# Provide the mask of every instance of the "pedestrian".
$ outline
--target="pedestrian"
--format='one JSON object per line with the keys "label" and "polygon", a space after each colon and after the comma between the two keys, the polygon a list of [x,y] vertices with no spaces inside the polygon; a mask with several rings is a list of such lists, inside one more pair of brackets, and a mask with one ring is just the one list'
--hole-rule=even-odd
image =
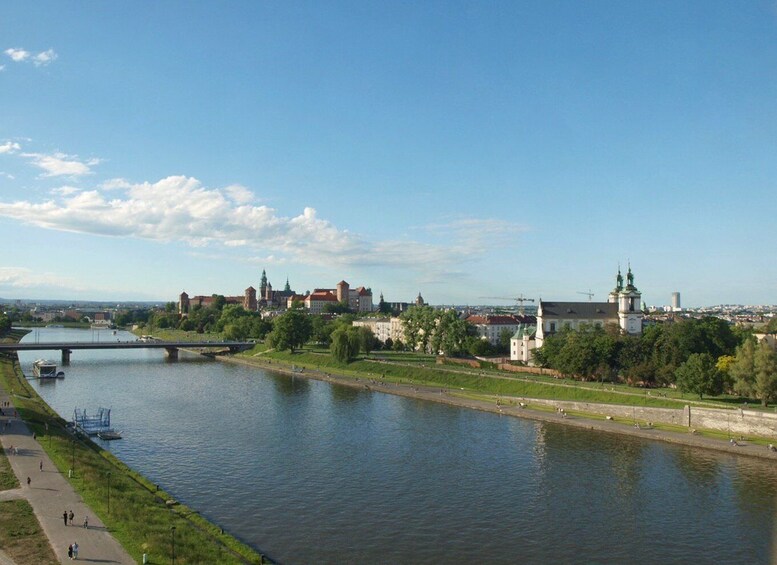
{"label": "pedestrian", "polygon": [[78,559],[78,552],[79,548],[77,542],[74,542],[73,545],[73,557],[74,559]]}
{"label": "pedestrian", "polygon": [[84,518],[84,520],[83,525],[84,529],[88,529],[88,516]]}
{"label": "pedestrian", "polygon": [[42,473],[43,467],[43,461],[41,460],[39,464],[39,468]]}
{"label": "pedestrian", "polygon": [[71,543],[68,547],[68,555],[69,559],[73,560],[73,547]]}
{"label": "pedestrian", "polygon": [[64,525],[67,526],[68,524],[68,515],[67,511],[64,511],[63,513],[63,517]]}
{"label": "pedestrian", "polygon": [[74,518],[74,514],[72,510],[69,513],[69,517],[70,525],[74,524],[73,523]]}
{"label": "pedestrian", "polygon": [[28,475],[27,479],[27,483],[28,487],[29,487],[31,483],[31,479]]}

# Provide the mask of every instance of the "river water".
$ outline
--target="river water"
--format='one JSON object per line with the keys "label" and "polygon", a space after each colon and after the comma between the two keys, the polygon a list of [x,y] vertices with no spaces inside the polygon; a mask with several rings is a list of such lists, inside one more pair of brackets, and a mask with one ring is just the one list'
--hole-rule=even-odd
{"label": "river water", "polygon": [[[287,376],[185,354],[177,361],[166,360],[162,350],[116,351],[74,351],[64,380],[33,383],[43,399],[70,421],[74,408],[112,407],[112,423],[125,439],[101,443],[123,461],[232,534],[284,564],[336,563],[383,564],[444,563],[770,563],[776,561],[777,470],[771,462],[491,414]],[[108,341],[136,339],[127,332],[44,328],[27,335],[23,341]],[[24,372],[31,376],[31,362],[42,355],[58,361],[59,351],[19,354]]]}

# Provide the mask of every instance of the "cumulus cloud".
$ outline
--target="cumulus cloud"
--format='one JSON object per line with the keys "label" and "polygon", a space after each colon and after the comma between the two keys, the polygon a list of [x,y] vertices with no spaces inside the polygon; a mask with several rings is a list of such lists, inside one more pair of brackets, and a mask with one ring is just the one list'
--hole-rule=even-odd
{"label": "cumulus cloud", "polygon": [[7,141],[7,142],[0,144],[0,154],[9,153],[13,153],[21,149],[20,145],[15,142]]}
{"label": "cumulus cloud", "polygon": [[35,153],[22,153],[21,156],[30,159],[32,163],[44,171],[43,177],[70,176],[80,176],[87,175],[92,173],[91,167],[100,163],[99,159],[94,158],[84,161],[73,155],[68,155],[60,152],[56,152],[51,154]]}
{"label": "cumulus cloud", "polygon": [[7,48],[4,52],[11,60],[18,63],[31,62],[36,66],[45,66],[57,59],[58,55],[53,49],[50,49],[34,54],[22,48]]}
{"label": "cumulus cloud", "polygon": [[30,53],[24,49],[18,48],[9,48],[3,52],[15,62],[22,62],[26,60],[30,57]]}
{"label": "cumulus cloud", "polygon": [[55,190],[49,200],[37,203],[28,201],[0,202],[0,215],[43,228],[108,236],[132,237],[161,242],[181,242],[198,249],[212,248],[239,253],[245,257],[270,256],[277,262],[289,260],[305,264],[326,266],[397,267],[443,271],[478,252],[471,246],[452,240],[439,245],[414,241],[394,241],[372,242],[361,236],[340,228],[319,216],[314,208],[308,206],[297,216],[285,217],[269,206],[248,204],[255,197],[246,187],[206,188],[195,177],[171,176],[152,183],[108,182],[109,187],[85,190],[65,186]]}

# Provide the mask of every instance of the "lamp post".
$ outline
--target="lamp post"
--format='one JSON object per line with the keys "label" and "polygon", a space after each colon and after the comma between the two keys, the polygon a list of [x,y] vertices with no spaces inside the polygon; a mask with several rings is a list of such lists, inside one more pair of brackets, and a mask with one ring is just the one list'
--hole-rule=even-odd
{"label": "lamp post", "polygon": [[74,476],[75,472],[75,438],[74,436],[71,440],[71,470]]}
{"label": "lamp post", "polygon": [[176,528],[175,526],[171,526],[171,532],[172,552],[171,556],[172,560],[172,565],[175,565],[175,532]]}

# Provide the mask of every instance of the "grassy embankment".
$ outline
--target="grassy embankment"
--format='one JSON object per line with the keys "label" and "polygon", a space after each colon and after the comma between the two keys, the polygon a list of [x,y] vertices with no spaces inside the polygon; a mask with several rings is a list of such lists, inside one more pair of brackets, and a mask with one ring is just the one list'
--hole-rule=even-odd
{"label": "grassy embankment", "polygon": [[201,563],[237,564],[242,563],[263,563],[263,557],[203,518],[190,508],[178,503],[167,504],[173,497],[163,491],[86,438],[76,437],[67,430],[64,420],[54,413],[40,398],[21,374],[16,363],[11,359],[4,358],[0,360],[0,385],[9,393],[20,415],[37,435],[39,442],[63,475],[74,465],[75,472],[71,484],[130,554],[140,562],[143,553],[147,553],[152,564],[168,563],[171,551],[171,528],[175,527],[175,545],[176,561],[179,565]]}

